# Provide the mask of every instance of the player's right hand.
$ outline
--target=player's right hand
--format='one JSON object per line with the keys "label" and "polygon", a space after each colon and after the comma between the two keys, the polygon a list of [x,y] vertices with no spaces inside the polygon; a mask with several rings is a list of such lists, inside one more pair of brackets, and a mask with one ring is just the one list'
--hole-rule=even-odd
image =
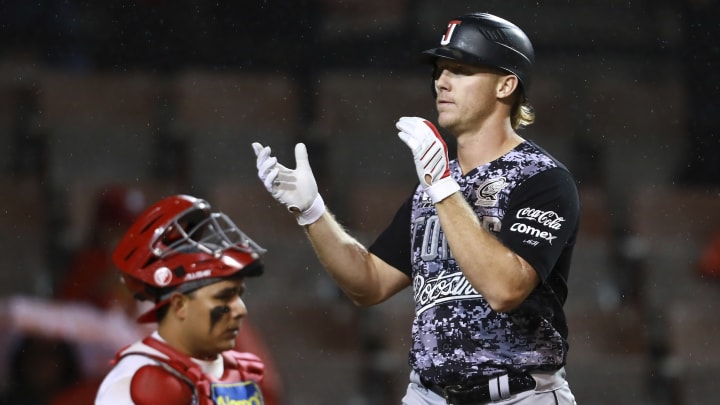
{"label": "player's right hand", "polygon": [[254,142],[252,146],[257,158],[258,176],[266,188],[277,201],[285,205],[291,212],[295,213],[299,225],[308,225],[317,221],[325,211],[325,204],[318,191],[317,184],[309,164],[306,146],[302,143],[296,144],[295,151],[296,169],[292,170],[279,163],[276,157],[272,156],[270,147]]}
{"label": "player's right hand", "polygon": [[418,178],[425,191],[434,204],[441,201],[459,190],[459,186],[450,174],[448,152],[447,146],[437,129],[431,122],[419,117],[401,117],[396,124],[399,138],[410,148],[415,162]]}

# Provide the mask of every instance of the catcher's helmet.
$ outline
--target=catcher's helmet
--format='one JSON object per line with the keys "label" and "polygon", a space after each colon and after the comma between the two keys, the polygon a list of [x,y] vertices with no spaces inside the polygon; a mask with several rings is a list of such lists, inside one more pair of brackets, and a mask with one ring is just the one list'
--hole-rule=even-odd
{"label": "catcher's helmet", "polygon": [[175,195],[159,201],[143,212],[126,233],[115,248],[112,258],[122,275],[123,280],[138,300],[153,300],[156,306],[138,318],[140,323],[156,321],[156,311],[167,303],[172,293],[177,291],[185,293],[234,275],[255,276],[262,274],[263,265],[258,258],[266,251],[244,234],[224,213],[211,211],[210,205],[204,200],[186,195]]}
{"label": "catcher's helmet", "polygon": [[427,61],[433,62],[438,58],[450,59],[473,65],[494,67],[504,70],[517,76],[525,92],[531,83],[531,76],[534,59],[534,52],[532,44],[526,34],[516,25],[502,18],[486,13],[471,13],[456,18],[450,21],[445,32],[440,41],[440,46],[424,51],[423,55]]}

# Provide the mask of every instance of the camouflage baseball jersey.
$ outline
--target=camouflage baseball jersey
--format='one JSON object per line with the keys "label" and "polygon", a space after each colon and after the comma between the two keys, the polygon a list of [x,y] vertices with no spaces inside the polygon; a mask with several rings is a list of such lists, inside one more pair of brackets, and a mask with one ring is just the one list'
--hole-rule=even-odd
{"label": "camouflage baseball jersey", "polygon": [[565,364],[567,349],[567,326],[562,308],[567,296],[567,278],[579,220],[578,192],[573,178],[565,167],[533,142],[526,141],[498,159],[463,175],[456,159],[450,162],[451,175],[458,183],[465,198],[475,211],[483,227],[498,237],[504,244],[531,264],[541,279],[541,283],[519,307],[509,313],[499,313],[492,310],[486,300],[472,287],[459,268],[444,236],[435,207],[419,185],[397,213],[392,223],[369,248],[371,252],[410,276],[412,280],[415,303],[415,317],[412,327],[413,344],[409,356],[410,365],[423,378],[438,384],[465,383],[473,377],[492,376],[510,371],[553,370]]}

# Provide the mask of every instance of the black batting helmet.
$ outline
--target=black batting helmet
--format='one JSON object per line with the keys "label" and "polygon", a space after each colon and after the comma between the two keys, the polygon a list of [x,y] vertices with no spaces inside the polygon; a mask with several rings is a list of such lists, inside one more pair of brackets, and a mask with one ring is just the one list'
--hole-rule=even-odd
{"label": "black batting helmet", "polygon": [[516,25],[504,19],[488,13],[471,13],[453,19],[449,22],[446,30],[440,41],[440,46],[423,52],[423,56],[429,61],[434,62],[438,57],[457,61],[473,65],[495,67],[513,74],[518,77],[524,91],[527,91],[531,81],[534,53],[533,47],[527,35]]}

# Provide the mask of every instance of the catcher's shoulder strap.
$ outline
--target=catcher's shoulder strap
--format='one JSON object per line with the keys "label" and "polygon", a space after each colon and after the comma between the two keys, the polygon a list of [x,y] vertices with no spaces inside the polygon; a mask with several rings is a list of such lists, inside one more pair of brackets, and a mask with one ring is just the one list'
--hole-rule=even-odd
{"label": "catcher's shoulder strap", "polygon": [[236,380],[243,381],[251,380],[257,383],[261,383],[264,377],[265,371],[265,366],[262,360],[257,356],[251,353],[245,352],[240,352],[233,350],[222,352],[226,372],[234,370],[239,374]]}
{"label": "catcher's shoulder strap", "polygon": [[210,390],[208,382],[203,383],[203,373],[199,366],[191,361],[183,361],[187,356],[172,352],[170,346],[151,337],[149,337],[140,342],[130,345],[118,352],[114,361],[116,364],[126,357],[135,356],[142,356],[154,360],[155,364],[147,364],[136,369],[130,384],[130,393],[134,403],[141,405],[152,405],[164,402],[172,398],[171,403],[189,405],[204,404],[213,402],[201,401],[202,398],[207,398]]}
{"label": "catcher's shoulder strap", "polygon": [[147,336],[141,343],[161,353],[166,357],[161,357],[155,356],[155,358],[187,377],[197,385],[202,385],[203,380],[209,384],[208,376],[206,376],[199,365],[193,361],[190,357],[174,348],[166,343],[156,339],[151,336]]}
{"label": "catcher's shoulder strap", "polygon": [[212,382],[224,382],[253,381],[260,383],[263,379],[265,371],[265,366],[261,359],[257,356],[251,353],[232,350],[226,351],[222,353],[224,372],[220,378],[214,378],[204,373],[198,364],[193,361],[190,357],[165,343],[149,336],[143,340],[143,343],[149,347],[154,349],[168,357],[170,366],[189,377],[198,384],[206,385]]}

